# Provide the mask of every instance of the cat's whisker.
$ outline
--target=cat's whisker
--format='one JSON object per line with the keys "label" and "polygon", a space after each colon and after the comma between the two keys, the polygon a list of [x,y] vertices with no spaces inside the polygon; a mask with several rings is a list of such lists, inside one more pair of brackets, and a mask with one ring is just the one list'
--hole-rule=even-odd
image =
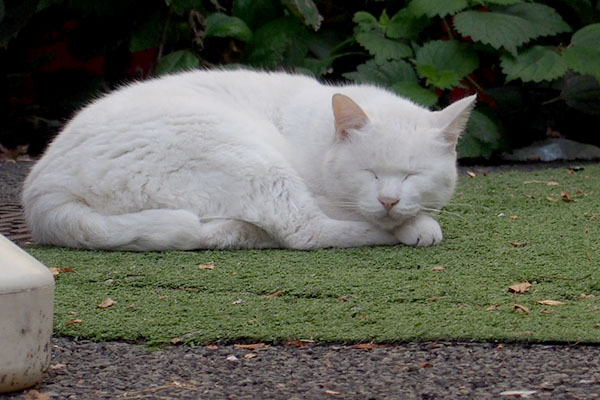
{"label": "cat's whisker", "polygon": [[430,208],[422,206],[421,205],[421,210],[426,211],[434,212],[444,214],[451,215],[462,219],[466,218],[464,216],[456,212],[453,212],[442,209],[434,208]]}

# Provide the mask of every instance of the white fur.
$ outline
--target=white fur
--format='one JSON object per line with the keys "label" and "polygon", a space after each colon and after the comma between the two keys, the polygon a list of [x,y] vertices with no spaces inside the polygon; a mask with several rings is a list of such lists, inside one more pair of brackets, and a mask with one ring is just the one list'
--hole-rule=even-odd
{"label": "white fur", "polygon": [[[86,248],[139,250],[283,247],[301,249],[395,244],[426,245],[437,243],[443,238],[438,223],[426,214],[447,204],[456,182],[456,140],[466,122],[475,97],[464,99],[439,112],[431,112],[382,89],[367,85],[327,86],[307,76],[239,70],[189,72],[127,86],[92,103],[73,118],[46,151],[25,182],[23,197],[26,218],[36,242]],[[333,117],[332,98],[338,92],[351,98],[368,118],[360,128],[348,126],[344,135],[336,134],[336,126],[344,124]],[[379,199],[399,201],[388,212]]]}

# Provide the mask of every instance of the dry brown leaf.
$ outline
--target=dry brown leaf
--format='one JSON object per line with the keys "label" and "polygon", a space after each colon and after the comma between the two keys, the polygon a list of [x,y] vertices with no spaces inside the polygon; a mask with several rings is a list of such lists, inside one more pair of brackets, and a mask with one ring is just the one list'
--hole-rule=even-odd
{"label": "dry brown leaf", "polygon": [[70,315],[77,315],[77,312],[73,311],[68,311],[67,314]]}
{"label": "dry brown leaf", "polygon": [[73,268],[67,267],[50,267],[49,269],[51,272],[53,276],[57,276],[61,273],[75,273],[75,271]]}
{"label": "dry brown leaf", "polygon": [[527,313],[530,311],[528,307],[517,304],[514,304],[513,306],[516,311],[521,311]]}
{"label": "dry brown leaf", "polygon": [[71,326],[75,324],[78,324],[82,322],[82,320],[80,319],[74,318],[76,319],[72,319],[66,323],[66,326]]}
{"label": "dry brown leaf", "polygon": [[595,296],[591,294],[587,294],[583,293],[581,294],[580,294],[579,298],[582,299],[591,299],[595,298]]}
{"label": "dry brown leaf", "polygon": [[555,198],[551,196],[547,196],[546,199],[547,200],[553,202],[558,202],[558,199]]}
{"label": "dry brown leaf", "polygon": [[556,300],[548,300],[550,299],[546,300],[537,301],[538,304],[552,306],[565,305],[566,303]]}
{"label": "dry brown leaf", "polygon": [[368,318],[368,315],[364,314],[362,315],[361,315],[357,318],[360,320],[364,320]]}
{"label": "dry brown leaf", "polygon": [[276,298],[281,296],[282,295],[282,291],[280,290],[278,290],[268,295],[266,295],[263,297],[270,298]]}
{"label": "dry brown leaf", "polygon": [[518,216],[514,215],[509,217],[511,218],[509,219],[511,219],[515,220],[519,218]]}
{"label": "dry brown leaf", "polygon": [[338,299],[339,301],[346,302],[350,300],[351,296],[340,296]]}
{"label": "dry brown leaf", "polygon": [[487,310],[485,311],[494,311],[498,309],[499,308],[499,304],[494,304],[489,307],[485,309]]}
{"label": "dry brown leaf", "polygon": [[513,247],[523,247],[527,245],[527,242],[514,242],[510,243]]}
{"label": "dry brown leaf", "polygon": [[330,390],[325,390],[325,393],[331,395],[335,395],[333,396],[338,395],[342,393],[336,391]]}
{"label": "dry brown leaf", "polygon": [[467,175],[471,177],[471,178],[475,178],[477,176],[474,172],[470,171],[467,171]]}
{"label": "dry brown leaf", "polygon": [[46,394],[41,393],[34,389],[28,391],[24,398],[24,400],[49,400],[50,396]]}
{"label": "dry brown leaf", "polygon": [[525,197],[532,199],[536,198],[533,196],[534,195],[529,194],[525,194]]}
{"label": "dry brown leaf", "polygon": [[288,341],[286,344],[293,347],[304,347],[309,346],[314,344],[315,342],[314,340],[304,339],[299,339],[301,340],[296,340]]}
{"label": "dry brown leaf", "polygon": [[254,350],[267,347],[268,346],[264,343],[254,343],[252,344],[234,344],[234,348],[241,349],[250,350]]}
{"label": "dry brown leaf", "polygon": [[441,266],[435,266],[431,268],[431,271],[445,271],[445,267]]}
{"label": "dry brown leaf", "polygon": [[172,339],[171,338],[170,343],[173,345],[179,345],[183,343],[183,339],[179,338],[180,337],[176,337]]}
{"label": "dry brown leaf", "polygon": [[420,362],[419,365],[420,368],[430,368],[434,367],[434,364],[430,362]]}
{"label": "dry brown leaf", "polygon": [[212,344],[208,344],[210,345],[206,345],[205,348],[211,350],[216,350],[220,347],[218,345]]}
{"label": "dry brown leaf", "polygon": [[101,308],[103,309],[108,308],[112,306],[117,303],[112,299],[110,298],[107,298],[99,304],[98,303],[97,308]]}
{"label": "dry brown leaf", "polygon": [[569,203],[571,202],[575,202],[576,200],[570,198],[570,193],[567,191],[562,191],[561,194],[561,199],[565,202]]}
{"label": "dry brown leaf", "polygon": [[528,291],[531,286],[532,285],[528,282],[520,282],[522,283],[515,284],[508,287],[508,290],[515,293],[523,293],[527,291]]}
{"label": "dry brown leaf", "polygon": [[51,364],[50,367],[51,370],[59,370],[64,369],[66,368],[66,364],[62,363],[57,363],[55,364]]}
{"label": "dry brown leaf", "polygon": [[198,265],[198,269],[203,270],[213,270],[215,266],[214,261],[211,261],[206,264],[202,264]]}
{"label": "dry brown leaf", "polygon": [[356,344],[349,347],[353,349],[366,350],[373,350],[375,346],[371,343],[358,343],[360,344]]}
{"label": "dry brown leaf", "polygon": [[247,353],[249,354],[245,354],[244,357],[246,359],[252,359],[257,357],[257,354],[255,353]]}
{"label": "dry brown leaf", "polygon": [[439,300],[439,296],[435,296],[431,298],[430,297],[429,301],[435,301]]}

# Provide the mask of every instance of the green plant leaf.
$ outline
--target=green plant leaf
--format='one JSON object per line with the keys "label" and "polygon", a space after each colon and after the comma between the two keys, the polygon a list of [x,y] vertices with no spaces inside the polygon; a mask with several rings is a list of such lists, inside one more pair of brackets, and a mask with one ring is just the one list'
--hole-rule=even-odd
{"label": "green plant leaf", "polygon": [[468,7],[468,0],[412,0],[409,4],[410,10],[417,16],[427,15],[428,17],[432,17],[436,16],[443,17],[447,15],[451,15]]}
{"label": "green plant leaf", "polygon": [[468,36],[477,41],[490,45],[496,49],[504,48],[516,57],[517,47],[535,38],[570,31],[570,27],[566,24],[555,10],[545,5],[534,3],[526,3],[498,9],[492,12],[470,10],[459,13],[454,19],[454,25],[458,32],[464,36]]}
{"label": "green plant leaf", "polygon": [[234,0],[233,5],[233,10],[232,15],[245,21],[250,28],[255,29],[263,25],[269,21],[276,19],[283,16],[283,8],[280,0]]}
{"label": "green plant leaf", "polygon": [[205,37],[228,37],[237,39],[244,42],[248,42],[252,40],[252,32],[246,23],[239,18],[220,13],[213,13],[206,18],[206,28]]}
{"label": "green plant leaf", "polygon": [[150,48],[159,46],[161,41],[166,18],[166,14],[159,9],[156,9],[140,26],[136,27],[131,36],[129,48],[132,53]]}
{"label": "green plant leaf", "polygon": [[252,43],[253,47],[246,61],[250,65],[263,68],[290,67],[302,66],[309,47],[310,39],[309,32],[305,26],[301,25],[297,18],[290,16],[274,20],[260,27],[254,34],[254,38]]}
{"label": "green plant leaf", "polygon": [[567,70],[567,65],[558,53],[552,47],[534,46],[527,49],[515,57],[506,54],[501,56],[501,64],[503,72],[507,75],[507,81],[513,80],[518,78],[525,82],[531,82],[551,81],[564,75]]}
{"label": "green plant leaf", "polygon": [[431,41],[424,44],[421,48],[417,50],[416,59],[417,71],[421,77],[425,78],[429,84],[441,89],[448,89],[459,84],[464,77],[475,70],[479,64],[479,60],[477,54],[467,45],[454,40],[447,41]]}
{"label": "green plant leaf", "polygon": [[560,96],[571,107],[588,114],[596,115],[600,115],[600,82],[592,76],[588,75],[584,75],[568,74],[565,78]]}
{"label": "green plant leaf", "polygon": [[290,11],[297,16],[302,18],[306,25],[310,26],[316,31],[320,28],[323,18],[320,14],[316,5],[312,0],[283,0],[283,4],[287,6]]}
{"label": "green plant leaf", "polygon": [[396,60],[413,56],[413,52],[410,46],[400,42],[386,38],[374,32],[366,32],[364,33],[360,33],[356,35],[356,39],[359,44],[369,51],[371,55],[375,56],[375,60],[379,63],[383,63],[388,60]]}
{"label": "green plant leaf", "polygon": [[416,40],[418,36],[430,23],[430,21],[428,17],[424,15],[420,16],[415,16],[408,7],[401,10],[393,16],[387,25],[385,30],[386,36],[395,39],[403,39]]}
{"label": "green plant leaf", "polygon": [[172,9],[174,13],[180,16],[184,15],[186,11],[193,9],[201,9],[202,0],[171,0],[168,5],[172,6]]}
{"label": "green plant leaf", "polygon": [[416,82],[404,81],[403,82],[399,82],[392,85],[391,89],[399,95],[409,99],[416,103],[425,107],[431,107],[437,103],[438,97],[436,93],[431,90],[424,88]]}
{"label": "green plant leaf", "polygon": [[200,63],[200,59],[196,54],[189,50],[180,50],[171,53],[160,59],[157,65],[155,72],[158,75],[167,74],[195,68],[199,67]]}
{"label": "green plant leaf", "polygon": [[386,87],[390,87],[400,82],[411,82],[416,84],[418,81],[417,76],[412,66],[407,62],[403,60],[399,60],[389,61],[383,64],[377,63],[372,59],[365,63],[357,66],[357,71],[343,74],[344,77],[358,83],[369,83],[379,85]]}
{"label": "green plant leaf", "polygon": [[481,2],[487,5],[511,5],[516,4],[523,3],[523,0],[483,0]]}
{"label": "green plant leaf", "polygon": [[465,133],[459,140],[457,148],[459,158],[484,158],[488,159],[492,156],[494,151],[502,148],[502,134],[497,123],[495,122],[485,114],[477,110],[473,110],[470,116]]}
{"label": "green plant leaf", "polygon": [[575,33],[572,38],[571,43],[567,49],[563,52],[563,58],[570,69],[579,73],[593,75],[600,81],[600,23],[586,26]]}

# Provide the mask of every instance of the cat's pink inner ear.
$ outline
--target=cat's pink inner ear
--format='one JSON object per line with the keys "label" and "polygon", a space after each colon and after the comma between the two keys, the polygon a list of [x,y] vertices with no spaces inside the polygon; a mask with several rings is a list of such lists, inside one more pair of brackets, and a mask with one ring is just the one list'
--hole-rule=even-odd
{"label": "cat's pink inner ear", "polygon": [[335,121],[336,136],[342,140],[348,137],[348,131],[352,129],[360,129],[370,121],[364,111],[350,98],[342,94],[334,94],[332,98],[332,104]]}
{"label": "cat's pink inner ear", "polygon": [[476,95],[472,95],[456,102],[447,107],[443,110],[436,113],[438,116],[439,125],[442,129],[444,137],[450,144],[455,145],[458,139],[465,129],[469,119],[471,112],[475,105],[476,99]]}

